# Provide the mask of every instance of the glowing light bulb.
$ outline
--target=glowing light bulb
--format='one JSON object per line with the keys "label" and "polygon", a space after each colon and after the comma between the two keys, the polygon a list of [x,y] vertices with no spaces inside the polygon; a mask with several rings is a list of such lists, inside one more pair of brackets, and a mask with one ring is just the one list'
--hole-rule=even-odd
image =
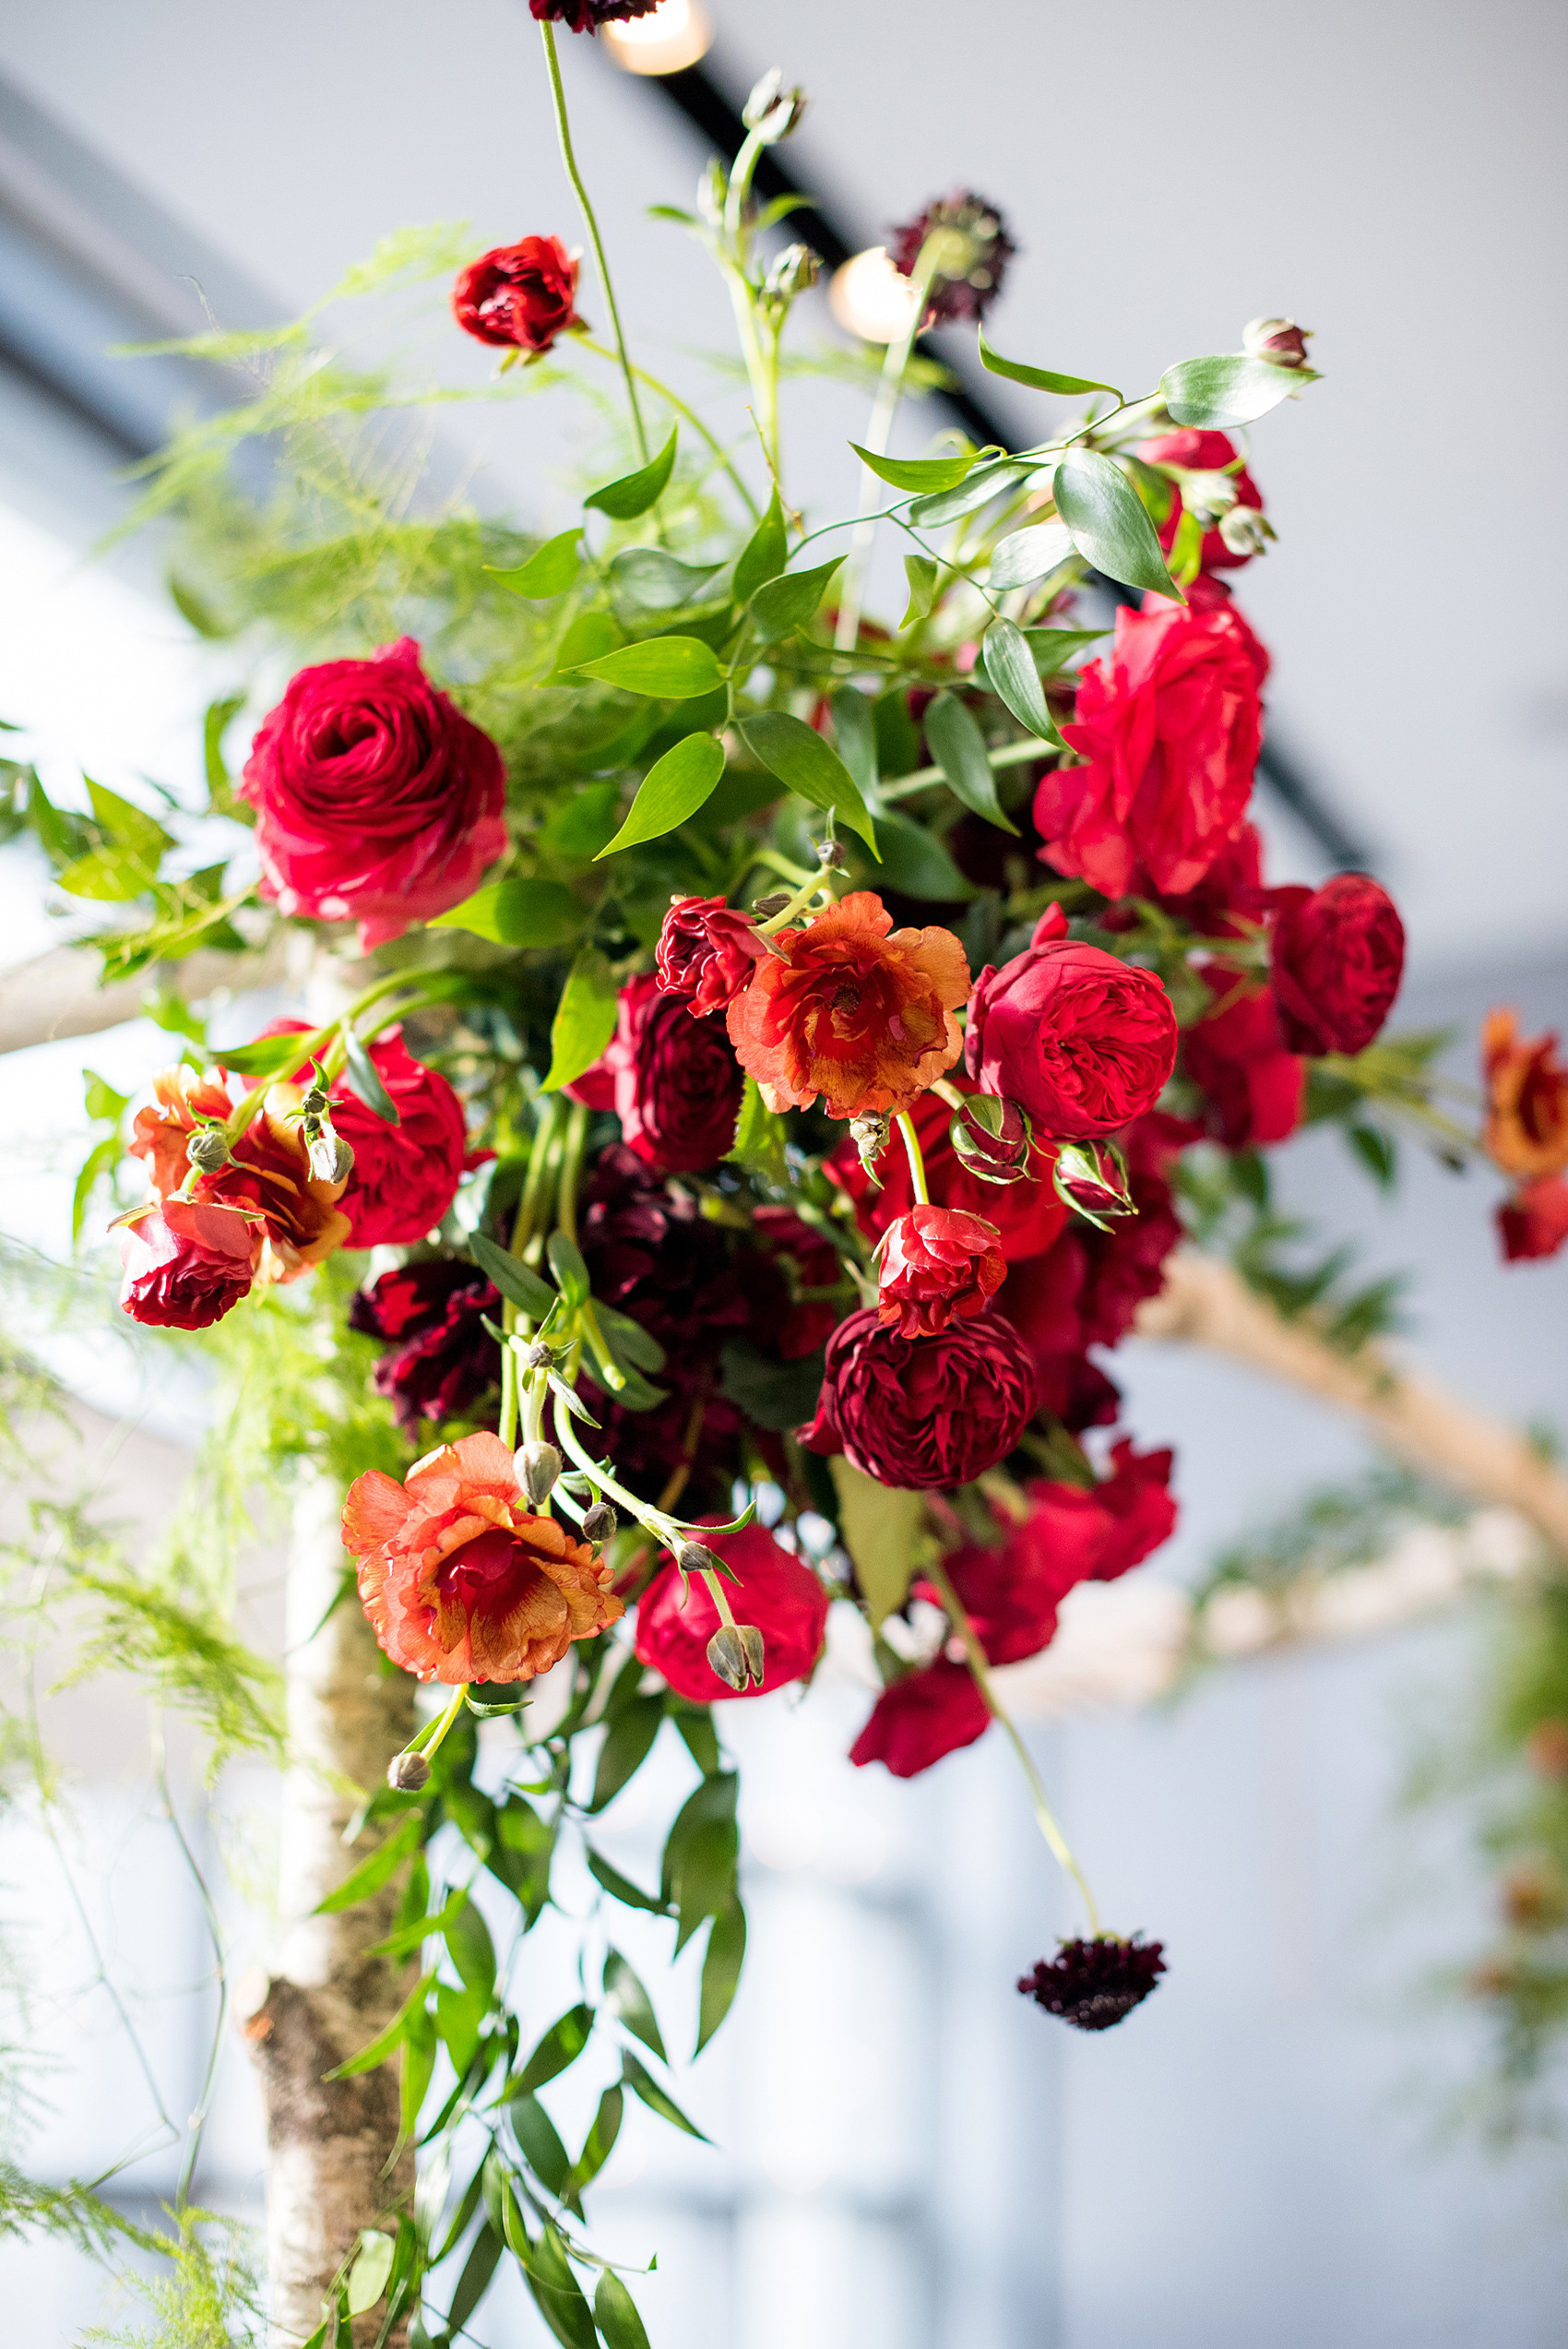
{"label": "glowing light bulb", "polygon": [[699,0],[665,0],[649,15],[623,21],[612,21],[601,27],[600,38],[612,61],[624,69],[639,76],[659,77],[684,70],[698,62],[712,44],[713,27]]}
{"label": "glowing light bulb", "polygon": [[853,256],[834,274],[827,292],[833,316],[847,331],[867,340],[888,345],[907,333],[916,311],[913,283],[896,268],[884,246],[876,246]]}

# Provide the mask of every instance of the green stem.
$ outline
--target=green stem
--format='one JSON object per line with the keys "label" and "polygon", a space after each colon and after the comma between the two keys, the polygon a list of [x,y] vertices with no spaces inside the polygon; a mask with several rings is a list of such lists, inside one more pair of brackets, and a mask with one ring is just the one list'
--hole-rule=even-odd
{"label": "green stem", "polygon": [[826,885],[833,866],[821,866],[795,891],[786,905],[766,922],[756,925],[758,936],[764,937],[774,936],[788,925]]}
{"label": "green stem", "polygon": [[939,1592],[949,1617],[963,1644],[970,1673],[989,1711],[1008,1739],[1022,1768],[1040,1832],[1059,1864],[1071,1878],[1083,1900],[1092,1936],[1099,1937],[1103,1930],[1094,1896],[1053,1816],[1041,1778],[1025,1743],[999,1699],[981,1643],[949,1577],[944,1561],[936,1556],[922,1569]]}
{"label": "green stem", "polygon": [[457,1687],[445,1711],[412,1740],[403,1751],[422,1753],[427,1760],[436,1753],[463,1709],[469,1684],[462,1684]]}
{"label": "green stem", "polygon": [[564,167],[577,198],[594,253],[624,384],[636,443],[642,462],[647,464],[650,454],[636,394],[635,373],[629,359],[604,249],[594,211],[575,157],[552,24],[547,18],[540,25],[558,137]]}
{"label": "green stem", "polygon": [[911,1115],[900,1112],[897,1119],[903,1139],[909,1167],[916,1203],[930,1205],[930,1198],[921,1147]]}
{"label": "green stem", "polygon": [[[647,387],[700,435],[730,479],[754,519],[760,519],[762,510],[722,444],[700,416],[662,382],[639,365],[633,364],[630,371],[635,378]],[[584,332],[575,338],[583,347],[615,364],[618,355]]]}
{"label": "green stem", "polygon": [[[866,448],[873,456],[885,457],[903,390],[907,368],[920,330],[934,270],[932,242],[929,237],[911,275],[911,310],[909,325],[904,334],[887,347],[881,380],[867,433]],[[835,642],[839,650],[853,650],[858,640],[867,566],[875,530],[874,510],[883,486],[868,466],[862,469],[861,510],[847,563]]]}
{"label": "green stem", "polygon": [[[547,1191],[562,1104],[559,1095],[546,1096],[539,1115],[524,1185],[509,1243],[509,1253],[521,1259],[533,1235],[540,1208]],[[510,1448],[516,1441],[519,1403],[517,1359],[512,1346],[503,1347],[500,1437]],[[517,1328],[519,1309],[508,1300],[504,1303],[502,1323],[509,1336]]]}
{"label": "green stem", "polygon": [[[1048,755],[1051,746],[1038,738],[1008,744],[987,754],[989,762],[993,769],[1009,767]],[[885,800],[896,799],[930,785],[945,781],[944,772],[940,767],[931,766],[881,786],[881,795]]]}
{"label": "green stem", "polygon": [[577,1239],[577,1192],[583,1168],[590,1113],[585,1103],[574,1102],[569,1115],[563,1148],[557,1198],[557,1223],[559,1228],[576,1246]]}

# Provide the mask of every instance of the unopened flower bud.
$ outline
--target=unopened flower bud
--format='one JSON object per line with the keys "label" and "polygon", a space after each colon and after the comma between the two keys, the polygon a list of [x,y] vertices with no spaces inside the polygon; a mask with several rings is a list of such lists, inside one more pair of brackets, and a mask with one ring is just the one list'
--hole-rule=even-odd
{"label": "unopened flower bud", "polygon": [[890,1120],[887,1113],[865,1113],[851,1121],[849,1131],[858,1151],[861,1167],[868,1174],[874,1175],[876,1162],[888,1144],[890,1134]]}
{"label": "unopened flower bud", "polygon": [[701,1544],[688,1541],[682,1544],[677,1555],[677,1564],[683,1575],[689,1576],[709,1572],[721,1572],[723,1568],[722,1561],[717,1555]]}
{"label": "unopened flower bud", "polygon": [[1125,1163],[1114,1146],[1085,1142],[1066,1142],[1058,1149],[1052,1177],[1058,1198],[1099,1225],[1105,1216],[1118,1217],[1136,1212],[1127,1184]]}
{"label": "unopened flower bud", "polygon": [[396,1755],[388,1767],[386,1775],[388,1786],[396,1793],[419,1793],[428,1784],[431,1775],[431,1764],[422,1753],[406,1752]]}
{"label": "unopened flower bud", "polygon": [[821,263],[816,254],[803,244],[796,243],[786,247],[774,261],[764,281],[764,293],[778,303],[786,303],[794,299],[815,283],[821,273]]}
{"label": "unopened flower bud", "polygon": [[1218,525],[1219,535],[1227,550],[1232,554],[1243,556],[1262,554],[1277,534],[1264,514],[1257,509],[1237,505],[1223,515]]}
{"label": "unopened flower bud", "polygon": [[778,889],[754,900],[752,910],[757,917],[766,920],[784,911],[790,901],[790,893]]}
{"label": "unopened flower bud", "polygon": [[229,1162],[231,1154],[224,1130],[220,1126],[213,1125],[199,1128],[193,1133],[187,1145],[187,1154],[190,1163],[204,1174],[217,1172]]}
{"label": "unopened flower bud", "polygon": [[750,1677],[754,1684],[760,1687],[764,1681],[766,1667],[766,1651],[764,1637],[761,1631],[754,1626],[742,1625],[737,1627]]}
{"label": "unopened flower bud", "polygon": [[1300,369],[1308,364],[1307,343],[1313,330],[1301,328],[1293,319],[1278,316],[1266,316],[1251,320],[1242,331],[1242,349],[1248,353],[1286,368]]}
{"label": "unopened flower bud", "polygon": [[825,869],[842,869],[847,866],[848,857],[843,843],[835,837],[812,843],[819,863]]}
{"label": "unopened flower bud", "polygon": [[351,1146],[329,1127],[322,1125],[313,1133],[308,1132],[307,1151],[310,1172],[313,1177],[333,1184],[346,1182],[354,1166],[354,1153]]}
{"label": "unopened flower bud", "polygon": [[723,221],[728,188],[728,178],[724,164],[718,156],[711,158],[698,183],[696,194],[696,202],[699,214],[711,226],[719,226]]}
{"label": "unopened flower bud", "polygon": [[746,129],[758,133],[765,143],[773,144],[793,132],[802,118],[808,102],[804,91],[798,87],[785,90],[781,68],[774,67],[762,77],[750,92],[742,114]]}
{"label": "unopened flower bud", "polygon": [[616,1530],[618,1521],[616,1513],[612,1506],[601,1498],[595,1501],[585,1513],[581,1529],[585,1539],[596,1546],[601,1544],[612,1537]]}
{"label": "unopened flower bud", "polygon": [[534,1439],[524,1444],[515,1454],[515,1465],[519,1482],[529,1499],[537,1507],[547,1499],[561,1473],[563,1464],[560,1453],[552,1444]]}
{"label": "unopened flower bud", "polygon": [[328,1093],[319,1085],[313,1083],[302,1097],[301,1109],[303,1115],[308,1118],[320,1118],[327,1114],[329,1104]]}
{"label": "unopened flower bud", "polygon": [[1028,1177],[1033,1139],[1028,1119],[1017,1104],[992,1095],[971,1095],[949,1123],[949,1141],[963,1168],[981,1180],[1005,1186]]}
{"label": "unopened flower bud", "polygon": [[738,1692],[744,1691],[749,1682],[749,1667],[741,1635],[737,1628],[726,1624],[717,1630],[708,1642],[707,1655],[710,1667],[728,1687]]}
{"label": "unopened flower bud", "polygon": [[552,1350],[547,1343],[535,1340],[520,1352],[520,1360],[523,1367],[529,1372],[547,1370],[552,1365],[554,1358]]}

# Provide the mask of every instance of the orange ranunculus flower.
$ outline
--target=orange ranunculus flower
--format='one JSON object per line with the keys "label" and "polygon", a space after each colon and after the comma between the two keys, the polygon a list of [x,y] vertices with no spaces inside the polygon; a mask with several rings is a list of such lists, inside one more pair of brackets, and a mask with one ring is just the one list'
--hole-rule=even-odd
{"label": "orange ranunculus flower", "polygon": [[778,950],[757,963],[750,984],[729,1006],[729,1033],[743,1067],[754,1078],[770,1110],[807,1105],[820,1093],[829,1116],[846,1119],[877,1110],[901,1112],[958,1060],[962,1039],[954,1013],[968,998],[971,981],[963,949],[952,933],[942,927],[893,930],[892,917],[875,894],[857,890],[797,931],[785,930],[769,942]]}
{"label": "orange ranunculus flower", "polygon": [[386,1655],[420,1678],[452,1684],[529,1680],[558,1663],[574,1640],[595,1635],[624,1614],[624,1604],[608,1587],[612,1570],[555,1519],[532,1513],[516,1474],[513,1454],[494,1434],[481,1432],[437,1449],[414,1465],[403,1485],[380,1471],[366,1472],[350,1488],[343,1512],[343,1546],[359,1558],[358,1583],[362,1604]]}
{"label": "orange ranunculus flower", "polygon": [[[302,1088],[295,1084],[274,1084],[227,1165],[199,1179],[189,1196],[203,1203],[229,1203],[255,1210],[262,1219],[263,1240],[256,1275],[262,1281],[291,1282],[348,1241],[351,1226],[338,1206],[347,1181],[329,1182],[311,1174],[302,1125]],[[226,1120],[235,1106],[220,1079],[186,1066],[162,1071],[153,1079],[154,1103],[137,1112],[128,1150],[148,1164],[151,1193],[161,1202],[181,1191],[189,1173],[188,1142],[198,1123]]]}
{"label": "orange ranunculus flower", "polygon": [[1506,1173],[1526,1180],[1562,1174],[1568,1166],[1568,1072],[1557,1057],[1558,1039],[1554,1033],[1522,1040],[1515,1012],[1502,1007],[1489,1013],[1483,1031],[1483,1067],[1489,1096],[1484,1146],[1494,1163]]}

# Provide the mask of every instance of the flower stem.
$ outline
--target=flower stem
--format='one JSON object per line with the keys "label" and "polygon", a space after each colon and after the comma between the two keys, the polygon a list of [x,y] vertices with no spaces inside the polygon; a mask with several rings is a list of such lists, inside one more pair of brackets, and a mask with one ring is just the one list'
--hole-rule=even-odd
{"label": "flower stem", "polygon": [[641,460],[646,466],[650,454],[638,402],[634,370],[629,360],[608,265],[597,221],[575,157],[552,22],[547,18],[540,24],[557,131],[564,168],[577,197],[593,250],[610,318],[617,355],[623,375],[636,438]]}
{"label": "flower stem", "polygon": [[[736,466],[714,433],[696,413],[663,382],[637,364],[631,364],[631,376],[649,388],[693,428],[706,443],[731,482],[754,519],[761,519],[761,509]],[[583,331],[574,337],[582,347],[614,363],[618,355]]]}
{"label": "flower stem", "polygon": [[787,927],[828,882],[828,877],[835,867],[823,864],[798,888],[785,906],[766,921],[756,925],[758,936],[770,937]]}
{"label": "flower stem", "polygon": [[589,1113],[587,1104],[574,1102],[569,1115],[563,1148],[557,1198],[557,1226],[576,1245],[577,1238],[577,1192],[583,1169],[588,1126]]}
{"label": "flower stem", "polygon": [[[546,1196],[562,1103],[559,1095],[546,1096],[540,1112],[524,1186],[509,1243],[509,1253],[520,1259],[532,1238],[540,1203]],[[518,1370],[516,1353],[509,1344],[503,1348],[500,1437],[509,1447],[516,1442],[519,1404]],[[502,1325],[509,1336],[517,1325],[518,1308],[508,1299],[503,1303]]]}
{"label": "flower stem", "polygon": [[[909,324],[904,333],[887,347],[882,376],[867,433],[866,448],[873,456],[885,457],[903,390],[908,366],[920,329],[935,268],[936,241],[928,237],[911,273],[911,308]],[[852,650],[858,642],[867,566],[875,531],[874,512],[883,486],[868,466],[862,469],[861,509],[847,562],[835,640],[837,649]]]}
{"label": "flower stem", "polygon": [[930,1197],[921,1147],[911,1116],[906,1113],[900,1113],[897,1119],[902,1137],[909,1166],[915,1199],[918,1204],[930,1205]]}
{"label": "flower stem", "polygon": [[457,1687],[445,1711],[418,1733],[401,1751],[407,1753],[422,1753],[427,1760],[436,1753],[462,1710],[469,1684],[462,1684]]}
{"label": "flower stem", "polygon": [[944,1560],[936,1556],[922,1569],[937,1589],[951,1621],[963,1644],[970,1673],[988,1710],[1010,1743],[1024,1772],[1037,1822],[1051,1851],[1075,1886],[1084,1903],[1092,1936],[1099,1936],[1103,1929],[1093,1894],[1055,1819],[1040,1776],[1025,1742],[999,1699],[980,1641],[951,1580]]}

